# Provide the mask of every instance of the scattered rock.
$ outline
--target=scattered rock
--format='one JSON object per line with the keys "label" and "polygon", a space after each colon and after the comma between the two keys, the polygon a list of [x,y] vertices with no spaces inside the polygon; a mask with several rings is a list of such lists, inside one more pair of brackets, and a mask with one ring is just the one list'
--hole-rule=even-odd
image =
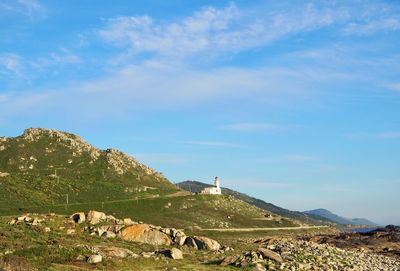
{"label": "scattered rock", "polygon": [[216,241],[212,239],[205,237],[200,237],[197,236],[193,237],[198,249],[204,249],[216,251],[220,249],[221,247],[221,245]]}
{"label": "scattered rock", "polygon": [[88,263],[94,264],[102,262],[102,256],[97,254],[98,255],[92,255],[88,257],[87,262]]}
{"label": "scattered rock", "polygon": [[79,223],[83,223],[87,220],[86,219],[85,213],[81,212],[77,212],[79,213],[73,213],[75,214],[71,215],[71,217],[76,223],[81,224]]}
{"label": "scattered rock", "polygon": [[93,225],[98,223],[102,220],[105,220],[106,218],[106,217],[105,213],[92,210],[88,212],[87,218],[88,222]]}
{"label": "scattered rock", "polygon": [[258,251],[263,257],[265,259],[271,259],[282,264],[283,260],[279,254],[273,251],[266,248],[259,248]]}
{"label": "scattered rock", "polygon": [[170,258],[175,259],[183,259],[183,255],[182,251],[176,248],[172,248],[170,249],[162,250],[158,252],[158,253]]}
{"label": "scattered rock", "polygon": [[69,235],[75,234],[76,233],[75,229],[67,229],[67,230],[66,234]]}

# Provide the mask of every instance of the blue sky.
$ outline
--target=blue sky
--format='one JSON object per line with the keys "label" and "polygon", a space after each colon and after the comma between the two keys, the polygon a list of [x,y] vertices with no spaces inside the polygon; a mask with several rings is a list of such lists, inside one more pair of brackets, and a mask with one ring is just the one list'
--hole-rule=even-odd
{"label": "blue sky", "polygon": [[379,223],[400,223],[400,165],[400,3],[395,1],[156,1],[90,1],[0,0],[0,135],[17,136],[27,127],[46,127],[76,132],[100,148],[116,147],[163,172],[173,183],[189,179],[210,182],[218,174],[223,185],[293,210],[324,208],[348,217],[367,217]]}

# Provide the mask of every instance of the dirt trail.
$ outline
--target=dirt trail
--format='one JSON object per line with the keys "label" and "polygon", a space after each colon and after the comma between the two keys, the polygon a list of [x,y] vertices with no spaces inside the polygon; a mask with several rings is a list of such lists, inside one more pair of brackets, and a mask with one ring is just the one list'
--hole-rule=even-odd
{"label": "dirt trail", "polygon": [[206,231],[210,231],[229,232],[238,232],[242,231],[243,232],[262,231],[268,231],[287,230],[292,230],[311,229],[328,228],[331,226],[300,226],[296,227],[278,227],[270,228],[272,227],[262,228],[217,228],[205,229],[201,229],[201,230]]}

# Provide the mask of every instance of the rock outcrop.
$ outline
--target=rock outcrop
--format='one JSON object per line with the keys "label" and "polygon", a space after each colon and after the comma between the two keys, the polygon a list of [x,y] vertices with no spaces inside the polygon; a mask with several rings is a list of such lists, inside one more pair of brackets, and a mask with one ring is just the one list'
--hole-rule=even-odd
{"label": "rock outcrop", "polygon": [[171,238],[166,234],[158,230],[147,224],[137,224],[139,225],[134,225],[126,227],[127,228],[122,229],[119,235],[123,240],[139,242],[146,243],[154,245],[170,245],[173,243]]}

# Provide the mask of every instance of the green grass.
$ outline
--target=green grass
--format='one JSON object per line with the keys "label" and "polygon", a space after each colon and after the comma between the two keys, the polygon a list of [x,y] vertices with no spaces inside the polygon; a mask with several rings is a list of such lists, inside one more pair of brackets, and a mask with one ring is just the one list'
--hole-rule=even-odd
{"label": "green grass", "polygon": [[70,214],[74,212],[82,211],[97,210],[112,214],[117,217],[130,217],[137,221],[142,221],[157,225],[181,228],[199,227],[204,228],[223,228],[228,227],[232,228],[251,227],[278,227],[297,226],[291,220],[285,219],[267,221],[265,220],[257,220],[257,218],[262,218],[264,214],[262,210],[229,196],[201,195],[188,195],[190,196],[169,197],[151,198],[125,201],[89,203],[67,205],[51,206],[43,206],[24,208],[21,210],[14,208],[2,210],[3,214],[16,214],[27,212],[47,213],[52,212],[63,214]]}

